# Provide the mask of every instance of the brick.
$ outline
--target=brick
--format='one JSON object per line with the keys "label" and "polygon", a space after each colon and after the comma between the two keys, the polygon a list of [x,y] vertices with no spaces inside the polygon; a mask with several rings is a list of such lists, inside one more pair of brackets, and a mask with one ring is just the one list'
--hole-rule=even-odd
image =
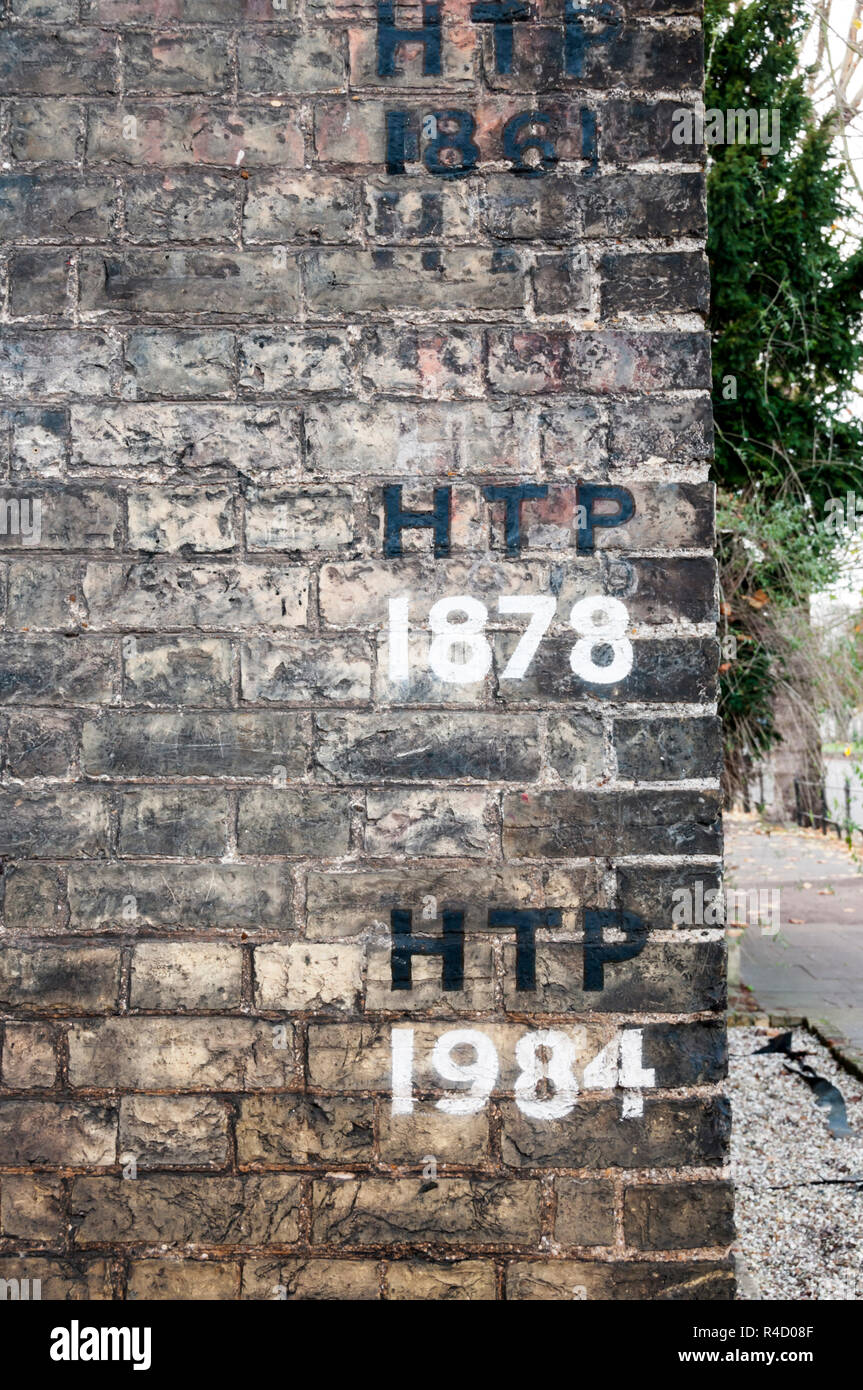
{"label": "brick", "polygon": [[300,567],[262,567],[240,563],[187,565],[144,561],[126,566],[95,562],[86,566],[82,587],[90,627],[95,630],[123,626],[146,630],[164,627],[239,628],[258,623],[290,628],[304,626],[307,614],[308,571]]}
{"label": "brick", "polygon": [[376,391],[406,390],[436,400],[450,397],[482,395],[482,344],[480,332],[472,328],[455,328],[446,334],[433,330],[375,327],[365,329],[363,335],[362,379]]}
{"label": "brick", "polygon": [[227,807],[224,800],[210,790],[200,792],[190,788],[164,790],[160,788],[149,787],[136,790],[123,790],[119,806],[119,851],[122,856],[196,857],[217,857],[225,852],[227,832]]}
{"label": "brick", "polygon": [[147,94],[174,93],[223,93],[230,88],[230,63],[227,48],[220,35],[200,34],[176,36],[131,32],[123,36],[123,51],[125,91],[129,93],[143,92]]}
{"label": "brick", "polygon": [[312,242],[348,242],[357,240],[357,195],[351,181],[308,171],[293,175],[279,170],[276,174],[259,173],[248,184],[243,211],[244,240],[248,244],[308,240]]}
{"label": "brick", "polygon": [[127,236],[133,241],[218,242],[231,240],[234,233],[238,194],[232,175],[228,173],[209,173],[195,170],[151,173],[140,171],[124,181],[124,199]]}
{"label": "brick", "polygon": [[[17,516],[18,535],[9,534],[3,539],[7,548],[26,548],[30,543],[25,528],[25,521],[29,522],[28,530],[36,530],[32,541],[37,541],[39,549],[66,550],[89,549],[113,549],[119,546],[122,528],[122,502],[114,489],[97,487],[85,487],[63,483],[18,489],[0,494],[7,530],[11,532],[9,522]],[[10,517],[9,507],[17,502],[17,506]]]}
{"label": "brick", "polygon": [[148,394],[169,396],[204,395],[224,396],[232,391],[234,342],[232,333],[216,330],[172,330],[151,328],[136,330],[129,334],[125,352],[125,367],[129,395]]}
{"label": "brick", "polygon": [[22,1090],[53,1087],[56,1079],[57,1063],[53,1032],[46,1024],[22,1024],[6,1022],[4,1032],[2,1055],[2,1076],[4,1085],[15,1090]]}
{"label": "brick", "polygon": [[84,146],[84,107],[64,101],[23,101],[14,103],[11,109],[9,131],[9,146],[13,161],[43,161],[72,162],[79,158]]}
{"label": "brick", "polygon": [[195,1091],[205,1089],[225,1091],[266,1089],[290,1084],[292,1070],[291,1051],[274,1048],[269,1024],[241,1018],[126,1017],[71,1024],[68,1031],[69,1081],[73,1088],[108,1087],[125,1091],[162,1090]]}
{"label": "brick", "polygon": [[[165,893],[166,871],[163,865],[120,863],[93,865],[81,863],[71,866],[69,878],[69,906],[73,931],[128,930],[132,926],[145,932],[149,927],[239,929],[251,932],[278,926],[283,930],[290,921],[291,881],[283,866],[209,863],[205,877],[197,865],[175,864],[170,869],[171,893]],[[20,910],[22,917],[28,908],[28,900],[22,884]],[[7,891],[7,920],[10,905]]]}
{"label": "brick", "polygon": [[713,1262],[648,1264],[616,1262],[589,1263],[560,1260],[551,1262],[513,1262],[507,1269],[507,1301],[553,1301],[579,1299],[658,1301],[725,1301],[735,1298],[736,1283],[732,1265]]}
{"label": "brick", "polygon": [[130,494],[128,501],[128,537],[130,547],[150,552],[224,552],[235,548],[237,542],[231,493],[227,489],[199,486],[195,488],[148,489],[146,493]]}
{"label": "brick", "polygon": [[4,1175],[0,1197],[0,1227],[4,1236],[57,1244],[62,1243],[65,1233],[64,1203],[61,1181],[44,1174],[35,1177]]}
{"label": "brick", "polygon": [[580,1100],[566,1118],[553,1124],[529,1118],[510,1104],[503,1105],[502,1151],[504,1163],[514,1168],[573,1167],[653,1168],[689,1165],[704,1167],[722,1164],[731,1119],[728,1104],[724,1099],[655,1100],[645,1097],[643,1116],[620,1120],[617,1101]]}
{"label": "brick", "polygon": [[[286,332],[281,329],[275,332],[268,330],[242,336],[239,340],[239,387],[246,391],[270,394],[285,391],[327,391],[346,390],[351,387],[353,375],[352,350],[347,334],[336,331]],[[265,293],[261,302],[268,315],[279,299],[279,295]],[[275,269],[274,277],[284,274],[290,276],[292,271]]]}
{"label": "brick", "polygon": [[363,955],[361,948],[309,942],[295,942],[290,944],[276,943],[259,947],[255,953],[256,1001],[260,1009],[284,1011],[298,1010],[355,1012],[359,1006]]}
{"label": "brick", "polygon": [[237,946],[213,942],[175,942],[152,941],[137,943],[133,956],[130,985],[130,1003],[133,1008],[166,1012],[193,1010],[222,1011],[239,1008],[242,1000],[242,955]]}
{"label": "brick", "polygon": [[725,1000],[725,950],[720,943],[651,942],[646,945],[641,953],[626,963],[603,966],[603,987],[599,992],[585,989],[583,947],[560,943],[545,945],[536,966],[536,992],[528,995],[516,988],[515,947],[505,946],[505,998],[511,1012],[557,1013],[600,1011],[622,1012],[626,1009],[676,1013],[723,1007]]}
{"label": "brick", "polygon": [[5,947],[0,956],[0,1005],[14,1012],[89,1013],[113,1012],[117,1007],[120,975],[120,953],[117,947],[41,946],[22,948]]}
{"label": "brick", "polygon": [[243,645],[240,654],[242,698],[248,702],[313,703],[320,701],[366,701],[371,694],[371,662],[368,644],[361,638],[349,638],[343,641],[307,639],[301,642],[276,641],[261,637]]}
{"label": "brick", "polygon": [[710,718],[689,720],[614,720],[614,739],[619,776],[636,780],[676,780],[687,778],[719,778],[722,765],[721,729],[718,719]]}
{"label": "brick", "polygon": [[674,332],[632,333],[539,333],[508,329],[489,329],[489,378],[493,389],[532,394],[572,387],[594,391],[629,390],[643,391],[706,388],[709,383],[709,355],[706,337],[698,333]]}
{"label": "brick", "polygon": [[643,1049],[644,1065],[655,1069],[669,1087],[710,1084],[722,1081],[727,1076],[727,1041],[722,1021],[717,1019],[711,1022],[693,1024],[655,1023],[645,1027]]}
{"label": "brick", "polygon": [[231,700],[231,649],[229,641],[219,638],[169,637],[134,637],[134,644],[124,643],[123,661],[125,698],[128,702],[151,705],[228,705]]}
{"label": "brick", "polygon": [[70,855],[97,856],[107,854],[109,837],[108,808],[103,794],[93,789],[77,788],[23,794],[7,791],[0,792],[0,853],[17,858],[63,856]]}
{"label": "brick", "polygon": [[126,1295],[128,1301],[176,1300],[191,1301],[231,1300],[236,1298],[240,1282],[240,1266],[238,1262],[223,1261],[142,1259],[130,1261]]}
{"label": "brick", "polygon": [[320,607],[324,625],[340,628],[382,628],[387,620],[387,599],[405,593],[422,594],[422,603],[430,608],[433,602],[443,596],[468,592],[480,598],[530,591],[543,586],[544,571],[534,566],[492,558],[475,560],[449,559],[434,560],[429,556],[386,561],[375,559],[323,566],[320,577]]}
{"label": "brick", "polygon": [[382,717],[376,714],[318,714],[314,721],[319,740],[314,757],[320,774],[337,780],[370,781],[413,779],[507,781],[535,781],[540,769],[539,732],[535,716],[504,716],[457,713],[445,714],[397,712]]}
{"label": "brick", "polygon": [[243,1099],[240,1103],[236,1128],[238,1161],[241,1167],[289,1164],[308,1164],[321,1160],[327,1162],[370,1162],[373,1156],[374,1134],[372,1102],[368,1101],[314,1098],[286,1095],[259,1095]]}
{"label": "brick", "polygon": [[53,1259],[30,1256],[26,1258],[12,1257],[0,1259],[0,1279],[29,1280],[30,1291],[38,1279],[42,1299],[53,1301],[77,1301],[108,1300],[112,1298],[111,1271],[109,1264],[105,1259],[86,1260],[76,1254],[74,1259]]}
{"label": "brick", "polygon": [[114,40],[111,34],[93,29],[77,30],[66,28],[63,33],[41,33],[28,30],[7,30],[0,49],[0,78],[5,94],[86,95],[106,95],[117,91],[117,79]]}
{"label": "brick", "polygon": [[230,776],[274,776],[278,767],[285,767],[287,776],[301,775],[305,770],[308,754],[302,737],[307,724],[301,715],[285,712],[173,714],[108,714],[84,725],[82,740],[82,763],[89,776],[178,776],[193,777]]}
{"label": "brick", "polygon": [[6,330],[0,350],[0,392],[14,399],[58,395],[99,396],[110,393],[110,378],[116,362],[116,350],[107,337],[98,330],[24,329],[12,327]]}
{"label": "brick", "polygon": [[71,1202],[77,1226],[77,1244],[82,1247],[112,1243],[157,1244],[165,1248],[189,1245],[222,1246],[257,1244],[291,1244],[297,1239],[298,1179],[283,1175],[250,1176],[246,1178],[156,1175],[129,1181],[107,1177],[76,1177],[72,1183]]}
{"label": "brick", "polygon": [[417,956],[412,959],[412,989],[395,993],[392,988],[391,949],[389,944],[370,950],[367,969],[366,1010],[400,1011],[408,1015],[433,1008],[435,1013],[444,1017],[491,1009],[494,1003],[494,970],[491,944],[468,942],[465,946],[463,960],[463,985],[459,991],[443,991],[440,957]]}
{"label": "brick", "polygon": [[489,251],[483,248],[448,248],[442,251],[398,250],[324,250],[309,252],[304,265],[305,290],[311,309],[319,314],[335,311],[340,315],[417,308],[438,312],[463,312],[463,306],[468,299],[477,309],[520,310],[524,294],[522,266],[514,253],[505,249]]}
{"label": "brick", "polygon": [[22,251],[11,256],[8,263],[10,290],[10,311],[13,317],[72,317],[68,297],[68,272],[69,262],[66,251],[53,250]]}
{"label": "brick", "polygon": [[291,318],[299,308],[299,284],[296,264],[276,265],[268,252],[180,249],[166,251],[137,249],[116,253],[85,250],[80,257],[80,309],[84,318],[107,313],[153,315],[205,316],[212,321],[233,320],[240,313],[246,318],[267,317],[274,313]]}
{"label": "brick", "polygon": [[117,1124],[116,1103],[1,1099],[0,1104],[0,1164],[14,1167],[49,1168],[73,1166],[109,1166],[115,1163]]}
{"label": "brick", "polygon": [[398,1116],[391,1114],[391,1107],[385,1104],[380,1115],[380,1147],[383,1160],[403,1164],[423,1166],[432,1154],[436,1161],[485,1168],[489,1163],[489,1121],[487,1113],[480,1112],[469,1116],[450,1115],[430,1106],[418,1106],[411,1115]]}
{"label": "brick", "polygon": [[121,108],[91,107],[88,112],[85,158],[88,164],[109,163],[139,167],[154,163],[167,168],[187,165],[226,166],[236,169],[239,155],[249,167],[276,165],[292,168],[303,167],[304,147],[295,112],[287,108],[279,110],[222,107],[206,105],[190,106],[180,103],[152,106],[127,100]]}
{"label": "brick", "polygon": [[487,931],[487,912],[489,907],[560,907],[566,923],[584,901],[603,902],[600,876],[594,866],[557,871],[489,863],[483,866],[470,865],[452,869],[438,865],[330,871],[311,870],[307,876],[306,893],[307,916],[317,939],[351,936],[367,931],[377,918],[388,925],[391,908],[408,906],[417,914],[420,922],[433,925],[442,907],[455,905],[464,912],[466,931]]}
{"label": "brick", "polygon": [[605,42],[588,46],[580,58],[577,72],[566,71],[564,64],[564,35],[561,26],[531,24],[517,26],[511,70],[503,75],[497,71],[493,37],[487,25],[483,38],[483,77],[490,90],[543,92],[585,88],[589,90],[616,84],[625,72],[627,84],[641,90],[696,86],[700,85],[703,56],[701,33],[673,28],[650,29],[624,23],[617,33],[609,33]]}
{"label": "brick", "polygon": [[112,644],[102,640],[82,636],[65,638],[0,639],[0,702],[7,704],[26,702],[39,703],[60,697],[73,702],[113,702],[118,692],[118,676],[116,656]]}
{"label": "brick", "polygon": [[636,873],[631,868],[623,866],[618,869],[618,882],[621,905],[644,919],[652,929],[667,930],[683,924],[675,921],[675,906],[682,901],[680,895],[683,891],[694,907],[696,900],[709,901],[708,895],[720,887],[718,868],[707,865],[675,865],[670,867],[641,866]]}
{"label": "brick", "polygon": [[370,792],[367,798],[366,850],[372,854],[432,855],[487,856],[491,846],[490,806],[483,791],[442,791],[427,789],[405,792],[392,789],[379,792]]}
{"label": "brick", "polygon": [[600,1247],[613,1245],[615,1239],[614,1188],[612,1183],[604,1181],[587,1181],[561,1177],[557,1183],[557,1203],[554,1232],[556,1241],[563,1246]]}
{"label": "brick", "polygon": [[183,406],[157,402],[141,405],[127,403],[96,408],[75,405],[72,410],[72,462],[74,469],[106,468],[126,470],[138,480],[144,470],[205,469],[231,469],[240,456],[251,473],[276,469],[292,473],[300,460],[295,411],[285,407],[246,405],[237,406],[195,402]]}
{"label": "brick", "polygon": [[523,423],[508,406],[477,403],[468,407],[434,403],[419,405],[381,402],[372,407],[356,403],[316,403],[303,413],[309,466],[326,474],[376,474],[404,480],[408,476],[430,474],[436,478],[454,472],[460,457],[460,441],[469,439],[471,465],[480,470],[493,466],[496,472],[519,469],[518,449],[523,446]]}
{"label": "brick", "polygon": [[349,796],[304,789],[254,789],[240,794],[237,827],[237,841],[240,852],[303,856],[324,852],[327,857],[334,857],[347,852],[349,846],[350,800]]}
{"label": "brick", "polygon": [[368,239],[380,244],[429,242],[433,246],[443,236],[449,243],[475,241],[478,222],[476,191],[466,182],[444,183],[436,179],[413,178],[407,186],[400,176],[368,180],[364,186],[364,217]]}
{"label": "brick", "polygon": [[338,1241],[348,1246],[383,1245],[430,1240],[441,1246],[492,1245],[539,1241],[539,1184],[531,1182],[471,1181],[454,1178],[440,1179],[436,1185],[425,1184],[422,1179],[401,1179],[394,1181],[372,1178],[331,1183],[317,1182],[313,1185],[313,1240],[318,1241]]}
{"label": "brick", "polygon": [[314,32],[303,31],[283,34],[242,35],[239,42],[238,55],[240,91],[265,93],[326,92],[344,90],[346,69],[343,38],[338,31],[317,28]]}
{"label": "brick", "polygon": [[228,1128],[226,1107],[217,1099],[195,1096],[125,1096],[120,1103],[119,1134],[120,1163],[127,1164],[132,1156],[139,1168],[218,1168],[224,1166],[228,1158]]}
{"label": "brick", "polygon": [[574,791],[542,791],[524,799],[516,793],[504,797],[504,848],[509,854],[520,857],[535,856],[567,857],[595,854],[709,854],[719,852],[719,806],[717,793],[661,791],[653,792],[607,792],[601,795]]}
{"label": "brick", "polygon": [[400,1260],[387,1263],[387,1299],[398,1301],[494,1301],[496,1294],[495,1269],[491,1262],[459,1260],[448,1263],[414,1260]]}
{"label": "brick", "polygon": [[10,717],[7,731],[6,764],[9,775],[23,780],[39,777],[71,778],[77,761],[82,718],[80,714],[41,710],[31,715],[13,713]]}
{"label": "brick", "polygon": [[700,1182],[627,1187],[624,1193],[624,1231],[627,1244],[642,1250],[689,1249],[699,1247],[727,1246],[734,1240],[733,1191],[729,1183]]}
{"label": "brick", "polygon": [[293,1301],[375,1301],[379,1299],[380,1278],[378,1265],[374,1261],[351,1259],[291,1259],[245,1260],[243,1269],[242,1299],[270,1300],[277,1297]]}
{"label": "brick", "polygon": [[608,253],[601,259],[603,315],[673,313],[687,312],[705,314],[709,306],[709,272],[706,258],[700,253],[676,252],[667,254],[641,254],[623,255]]}

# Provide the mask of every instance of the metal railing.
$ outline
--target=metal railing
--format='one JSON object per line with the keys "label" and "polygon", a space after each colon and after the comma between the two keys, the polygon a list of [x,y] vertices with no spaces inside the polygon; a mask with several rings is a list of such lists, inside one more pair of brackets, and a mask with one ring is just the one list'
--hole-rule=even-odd
{"label": "metal railing", "polygon": [[794,779],[795,803],[795,820],[798,825],[819,829],[826,835],[829,828],[834,828],[839,838],[849,839],[856,827],[851,814],[851,783],[849,777],[844,778],[844,819],[840,820],[828,814],[828,807],[824,783],[803,779]]}

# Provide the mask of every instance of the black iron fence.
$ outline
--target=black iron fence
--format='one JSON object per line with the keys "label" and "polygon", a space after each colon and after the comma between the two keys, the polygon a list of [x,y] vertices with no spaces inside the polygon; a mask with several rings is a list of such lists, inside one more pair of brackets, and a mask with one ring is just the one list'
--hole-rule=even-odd
{"label": "black iron fence", "polygon": [[798,825],[819,829],[826,835],[829,829],[834,829],[838,837],[850,840],[852,834],[857,827],[852,816],[850,777],[845,776],[843,789],[844,815],[840,820],[838,813],[840,807],[836,807],[837,814],[831,816],[828,812],[827,796],[824,783],[803,779],[795,779],[794,785],[795,797],[795,820]]}

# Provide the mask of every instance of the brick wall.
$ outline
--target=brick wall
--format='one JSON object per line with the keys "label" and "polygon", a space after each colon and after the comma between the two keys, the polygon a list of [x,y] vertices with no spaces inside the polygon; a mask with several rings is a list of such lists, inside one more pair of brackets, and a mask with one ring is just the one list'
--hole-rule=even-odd
{"label": "brick wall", "polygon": [[617,0],[600,12],[543,0],[504,24],[496,6],[444,0],[442,12],[328,0],[7,0],[0,72],[5,297],[0,361],[3,443],[0,678],[4,913],[0,975],[0,1277],[40,1280],[42,1298],[729,1298],[722,930],[675,907],[716,887],[720,850],[709,385],[701,150],[674,142],[674,113],[698,98],[703,50],[695,0]]}

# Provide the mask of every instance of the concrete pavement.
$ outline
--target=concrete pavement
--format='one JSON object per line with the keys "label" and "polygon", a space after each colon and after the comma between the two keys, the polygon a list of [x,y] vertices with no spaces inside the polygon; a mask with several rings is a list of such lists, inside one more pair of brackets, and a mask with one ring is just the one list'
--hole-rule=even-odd
{"label": "concrete pavement", "polygon": [[779,932],[772,936],[753,924],[737,935],[739,951],[739,979],[753,1004],[777,1019],[804,1020],[863,1074],[863,866],[834,835],[824,836],[815,831],[764,824],[756,815],[726,815],[726,888],[749,891],[780,889]]}

